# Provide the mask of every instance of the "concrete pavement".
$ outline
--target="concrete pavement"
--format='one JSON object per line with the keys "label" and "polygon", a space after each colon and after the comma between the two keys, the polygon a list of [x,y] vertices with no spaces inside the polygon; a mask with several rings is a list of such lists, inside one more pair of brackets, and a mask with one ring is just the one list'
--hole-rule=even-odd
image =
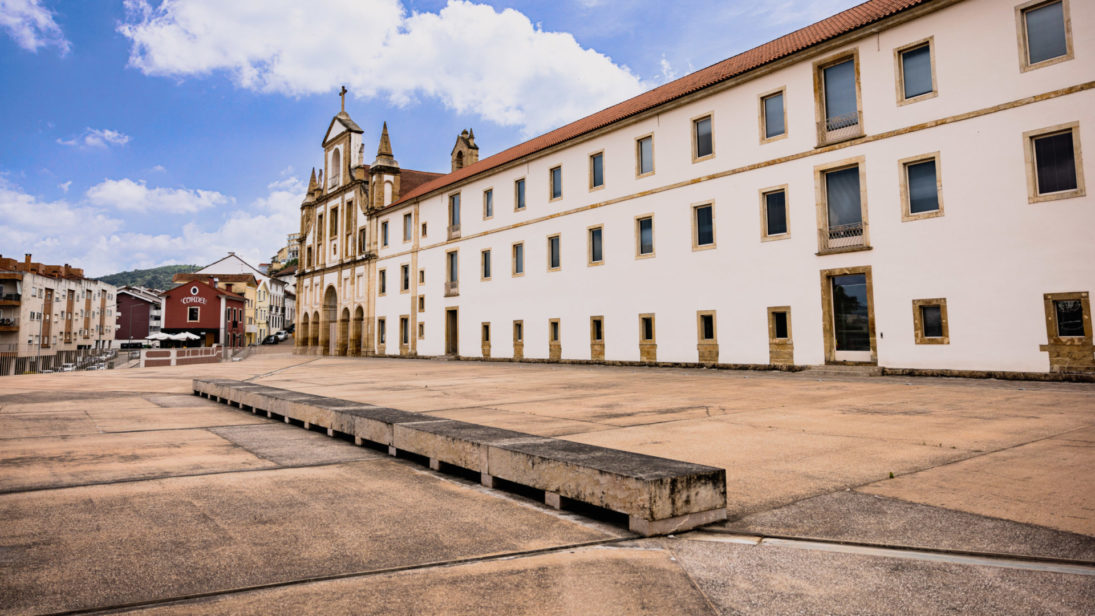
{"label": "concrete pavement", "polygon": [[[1087,613],[1095,600],[1095,486],[1092,482],[1095,385],[923,379],[815,379],[796,374],[434,361],[297,357],[272,350],[233,364],[9,377],[0,386],[0,613],[58,613],[74,610],[130,610],[171,613],[520,613],[524,614]],[[724,467],[728,470],[729,522],[672,538],[637,539],[623,529],[438,473],[413,463],[188,395],[191,377],[241,378],[285,388]]]}

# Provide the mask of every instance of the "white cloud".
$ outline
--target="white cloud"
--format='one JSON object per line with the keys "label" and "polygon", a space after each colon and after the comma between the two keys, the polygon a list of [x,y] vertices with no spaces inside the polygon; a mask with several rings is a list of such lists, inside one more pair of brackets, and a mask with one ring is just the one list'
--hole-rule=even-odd
{"label": "white cloud", "polygon": [[[408,13],[398,0],[316,0],[305,4],[295,0],[252,2],[213,0],[178,0],[153,7],[145,0],[126,0],[128,21],[118,28],[132,43],[130,64],[148,75],[191,76],[227,70],[240,87],[292,96],[331,92],[344,82],[358,98],[384,97],[398,105],[412,104],[421,97],[437,100],[458,113],[475,114],[497,124],[519,126],[528,134],[547,130],[641,92],[644,84],[627,68],[614,64],[609,57],[582,47],[570,34],[544,32],[517,10],[494,11],[490,6],[452,0],[438,13]],[[316,33],[342,33],[346,35],[321,36]]]}
{"label": "white cloud", "polygon": [[[286,241],[286,233],[299,228],[299,207],[307,185],[298,178],[284,177],[268,185],[266,193],[246,207],[227,211],[218,226],[208,231],[194,222],[176,226],[164,221],[159,232],[147,233],[125,229],[127,222],[90,202],[44,201],[24,192],[0,174],[0,218],[9,224],[0,225],[0,246],[17,252],[7,256],[20,256],[25,252],[32,252],[36,261],[48,263],[66,263],[83,268],[88,276],[100,276],[120,271],[177,263],[194,263],[204,265],[224,256],[229,251],[234,251],[254,265],[268,260]],[[180,192],[194,194],[202,192],[179,189]],[[119,182],[142,186],[128,180]]]}
{"label": "white cloud", "polygon": [[7,31],[19,46],[27,51],[36,52],[42,47],[53,46],[58,48],[62,56],[68,53],[72,45],[65,37],[60,27],[54,19],[52,11],[42,6],[40,0],[0,0],[0,27]]}
{"label": "white cloud", "polygon": [[59,188],[61,188],[62,192],[67,194],[71,186],[72,182],[73,181],[69,180],[58,185]]}
{"label": "white cloud", "polygon": [[174,214],[193,213],[209,208],[230,205],[234,200],[216,191],[162,188],[148,188],[143,181],[136,182],[127,178],[119,180],[108,179],[90,188],[86,195],[89,201],[94,205],[126,211],[164,213]]}
{"label": "white cloud", "polygon": [[128,143],[131,139],[131,137],[120,132],[108,129],[96,129],[88,127],[83,133],[67,140],[61,139],[57,139],[58,143],[63,145],[77,147],[104,148],[113,145],[122,146]]}
{"label": "white cloud", "polygon": [[162,165],[158,164],[151,168],[150,172],[162,173],[166,172],[166,168]]}

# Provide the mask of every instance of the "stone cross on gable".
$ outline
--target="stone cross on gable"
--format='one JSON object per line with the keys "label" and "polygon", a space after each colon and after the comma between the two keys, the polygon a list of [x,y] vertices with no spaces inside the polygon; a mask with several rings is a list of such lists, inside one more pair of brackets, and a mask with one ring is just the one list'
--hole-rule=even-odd
{"label": "stone cross on gable", "polygon": [[341,101],[341,111],[344,112],[345,110],[345,95],[347,92],[347,90],[343,84],[339,93]]}

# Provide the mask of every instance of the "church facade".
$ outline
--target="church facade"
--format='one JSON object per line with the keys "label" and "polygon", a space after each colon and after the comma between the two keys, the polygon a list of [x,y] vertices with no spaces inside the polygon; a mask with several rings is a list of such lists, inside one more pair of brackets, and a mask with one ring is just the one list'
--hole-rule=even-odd
{"label": "church facade", "polygon": [[384,126],[374,162],[365,164],[363,132],[343,110],[332,120],[323,143],[325,162],[302,205],[296,341],[300,353],[775,367],[838,364],[876,366],[893,372],[1091,375],[1095,370],[1090,301],[1095,282],[1095,204],[1086,192],[1081,142],[1094,140],[1095,5],[1068,0],[1003,2],[996,0],[874,0],[481,160],[472,131],[457,137],[450,172],[444,175],[400,169]]}

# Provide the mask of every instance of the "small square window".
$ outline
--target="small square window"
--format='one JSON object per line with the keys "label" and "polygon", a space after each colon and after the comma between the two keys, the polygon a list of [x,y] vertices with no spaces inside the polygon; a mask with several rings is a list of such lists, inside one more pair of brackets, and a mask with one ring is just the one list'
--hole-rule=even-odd
{"label": "small square window", "polygon": [[604,185],[604,160],[603,151],[590,155],[590,189],[602,188]]}
{"label": "small square window", "polygon": [[1026,155],[1030,165],[1028,169],[1028,201],[1032,203],[1036,202],[1085,196],[1085,192],[1080,151],[1078,121],[1035,131],[1030,131],[1024,134]]}
{"label": "small square window", "polygon": [[550,200],[560,199],[562,196],[562,183],[561,166],[553,167],[549,172]]}
{"label": "small square window", "polygon": [[709,158],[714,154],[713,145],[712,119],[711,114],[694,120],[692,133],[693,141],[693,161],[703,160]]}
{"label": "small square window", "polygon": [[636,175],[640,177],[654,173],[653,137],[649,135],[640,138],[636,140]]}
{"label": "small square window", "polygon": [[949,344],[949,338],[946,300],[941,298],[927,299],[913,300],[915,344]]}
{"label": "small square window", "polygon": [[789,230],[787,204],[787,191],[785,187],[780,187],[761,192],[762,240],[777,239],[784,239],[789,236]]}
{"label": "small square window", "polygon": [[915,42],[895,50],[895,68],[897,79],[897,103],[901,105],[934,97],[938,94],[935,82],[934,64],[933,37]]}
{"label": "small square window", "polygon": [[786,119],[784,105],[784,90],[761,97],[762,134],[761,139],[762,143],[786,136]]}
{"label": "small square window", "polygon": [[188,307],[188,314],[187,318],[188,322],[195,322],[200,320],[200,307]]}
{"label": "small square window", "polygon": [[1016,7],[1017,19],[1020,24],[1020,50],[1021,70],[1025,71],[1053,64],[1073,58],[1073,53],[1068,0],[1044,1],[1037,0]]}
{"label": "small square window", "polygon": [[939,216],[943,214],[939,166],[940,156],[938,152],[928,155],[913,157],[899,161],[901,176],[902,219],[906,221]]}

